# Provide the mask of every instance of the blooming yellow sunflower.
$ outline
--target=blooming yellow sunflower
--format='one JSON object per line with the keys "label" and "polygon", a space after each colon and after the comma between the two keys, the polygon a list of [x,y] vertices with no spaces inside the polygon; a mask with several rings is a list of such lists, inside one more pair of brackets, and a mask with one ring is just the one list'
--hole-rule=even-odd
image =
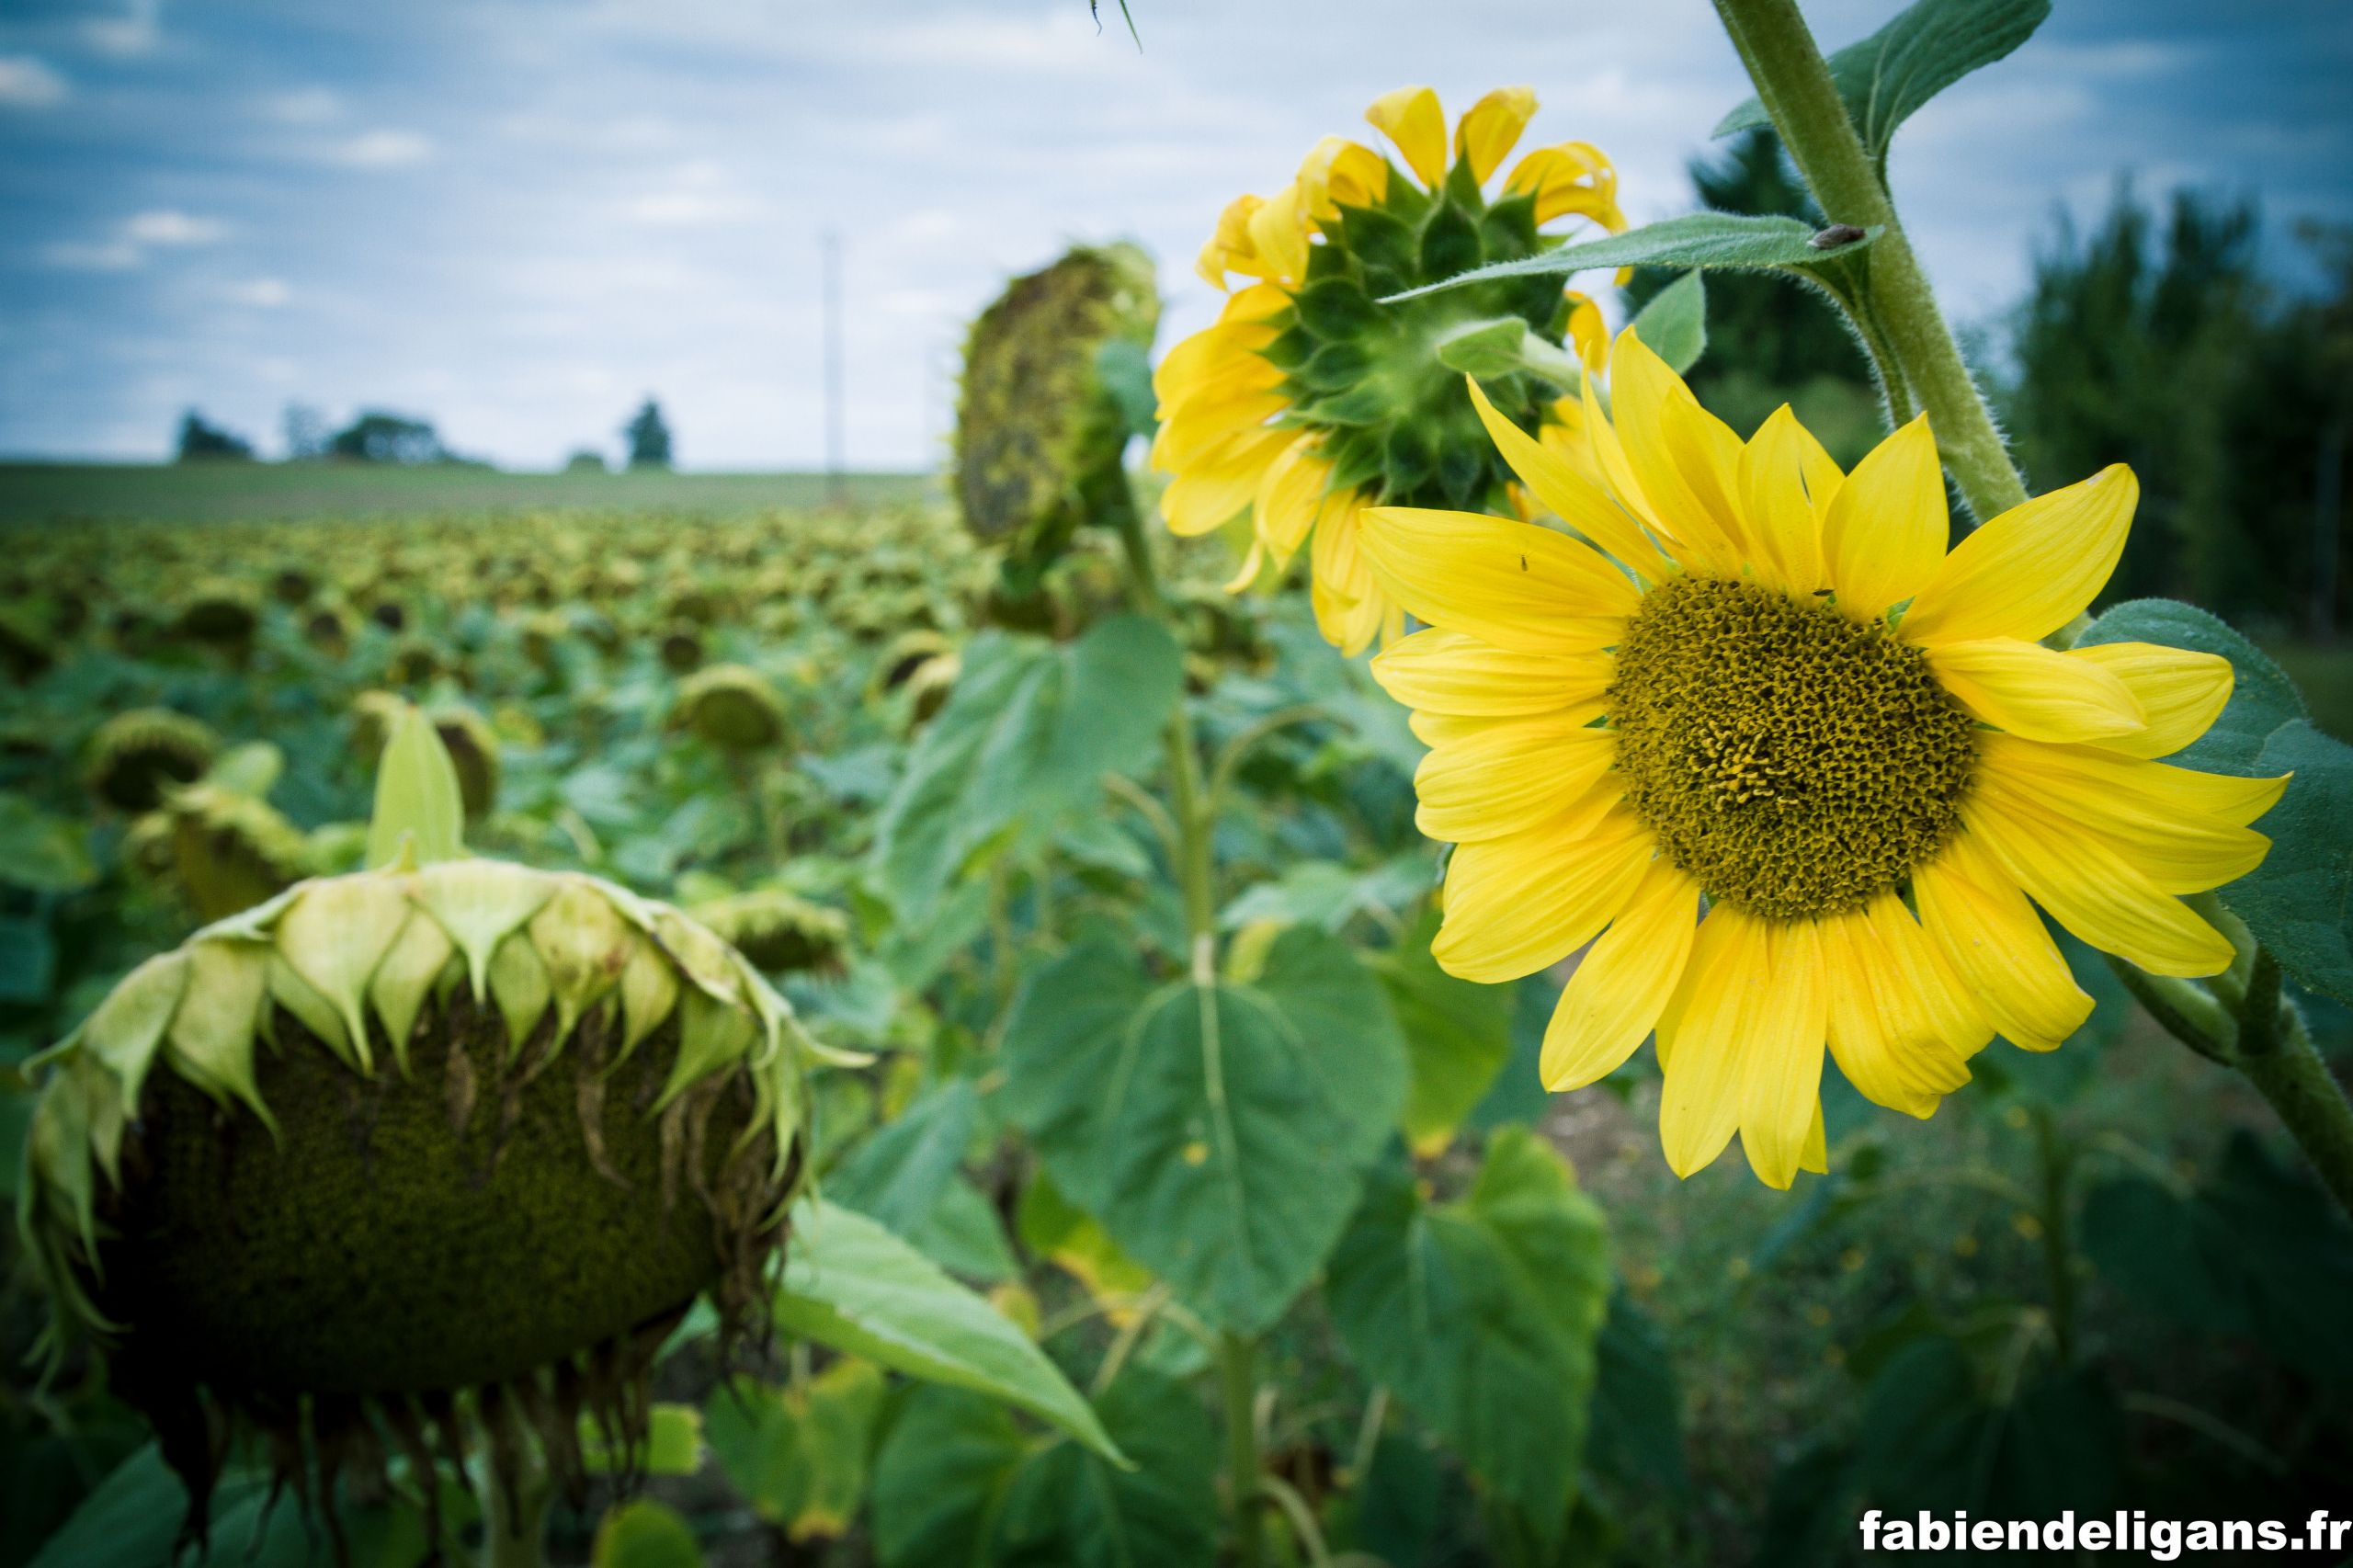
{"label": "blooming yellow sunflower", "polygon": [[1629,331],[1613,347],[1609,415],[1586,392],[1591,479],[1470,391],[1504,459],[1572,534],[1495,516],[1373,506],[1361,512],[1360,551],[1381,594],[1427,625],[1372,662],[1430,750],[1416,774],[1419,826],[1453,848],[1434,955],[1449,972],[1480,982],[1513,981],[1591,945],[1559,1000],[1541,1052],[1547,1087],[1573,1090],[1613,1072],[1654,1029],[1665,1081],[1660,1132],[1670,1165],[1686,1176],[1719,1155],[1736,1131],[1755,1173],[1776,1187],[1826,1164],[1819,1092],[1824,1048],[1870,1100],[1922,1118],[1971,1076],[1967,1062],[1996,1032],[2029,1050],[2055,1049],[2091,1009],[2033,906],[2086,942],[2163,976],[2213,975],[2233,962],[2233,944],[2180,901],[2253,869],[2269,843],[2247,826],[2279,798],[2286,781],[2207,775],[2158,761],[2200,736],[2228,700],[2233,670],[2222,657],[2139,642],[2057,651],[2040,642],[2087,608],[2119,561],[2138,494],[2122,465],[1997,516],[1949,551],[1946,494],[1927,420],[1913,420],[1845,474],[1784,406],[1744,443]]}
{"label": "blooming yellow sunflower", "polygon": [[[1491,202],[1483,190],[1535,111],[1534,93],[1519,86],[1484,96],[1456,126],[1450,160],[1444,111],[1432,89],[1412,86],[1376,100],[1366,117],[1397,149],[1411,175],[1363,144],[1326,136],[1276,196],[1245,195],[1227,207],[1199,262],[1202,277],[1230,296],[1216,323],[1175,346],[1154,376],[1161,427],[1153,448],[1154,466],[1172,476],[1162,505],[1176,534],[1202,535],[1250,512],[1255,541],[1233,590],[1247,585],[1268,564],[1282,571],[1312,536],[1313,607],[1325,637],[1349,653],[1402,631],[1402,612],[1381,594],[1357,544],[1358,513],[1374,503],[1474,507],[1504,503],[1511,476],[1482,433],[1457,376],[1438,356],[1449,336],[1511,318],[1554,347],[1566,342],[1598,363],[1608,343],[1597,310],[1549,278],[1504,279],[1388,305],[1383,298],[1487,264],[1531,256],[1559,242],[1540,228],[1571,215],[1621,231],[1614,167],[1597,148],[1573,141],[1521,157]],[[1491,381],[1490,396],[1521,424],[1540,425],[1564,457],[1580,451],[1574,388],[1518,372]]]}

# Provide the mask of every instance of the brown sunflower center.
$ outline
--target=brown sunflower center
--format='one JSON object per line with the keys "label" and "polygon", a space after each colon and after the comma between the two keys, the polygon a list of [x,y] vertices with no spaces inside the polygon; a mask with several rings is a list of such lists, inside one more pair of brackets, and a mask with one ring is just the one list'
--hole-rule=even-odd
{"label": "brown sunflower center", "polygon": [[1935,681],[1923,655],[1878,625],[1861,625],[1827,603],[1806,603],[1754,584],[1686,576],[1651,589],[1629,621],[1608,698],[1628,801],[1673,860],[1712,898],[1768,918],[1806,919],[1858,908],[1932,856],[1953,833],[1975,759],[1974,723]]}

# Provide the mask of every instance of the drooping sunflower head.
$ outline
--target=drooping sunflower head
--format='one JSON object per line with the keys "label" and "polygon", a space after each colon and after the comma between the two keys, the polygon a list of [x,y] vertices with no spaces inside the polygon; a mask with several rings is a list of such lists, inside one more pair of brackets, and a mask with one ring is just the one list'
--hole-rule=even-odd
{"label": "drooping sunflower head", "polygon": [[682,683],[672,710],[672,722],[722,751],[745,756],[781,744],[789,733],[784,700],[764,676],[742,665],[719,665],[701,669]]}
{"label": "drooping sunflower head", "polygon": [[955,435],[955,490],[962,518],[974,538],[1005,548],[1009,581],[1027,590],[1095,508],[1099,486],[1125,483],[1120,465],[1131,426],[1105,365],[1106,353],[1147,351],[1157,325],[1160,305],[1153,262],[1138,246],[1121,244],[1074,248],[1047,268],[1016,278],[973,323],[967,340]]}
{"label": "drooping sunflower head", "polygon": [[805,1097],[790,1012],[743,956],[695,921],[591,878],[464,858],[309,881],[141,965],[42,1065],[18,1212],[28,1251],[54,1300],[56,1342],[96,1341],[116,1392],[147,1415],[192,1496],[188,1533],[201,1538],[207,1497],[231,1437],[244,1429],[270,1436],[282,1478],[331,1506],[337,1471],[369,1479],[393,1452],[429,1471],[434,1455],[483,1447],[507,1484],[523,1425],[535,1428],[558,1477],[577,1487],[582,1415],[642,1441],[646,1365],[679,1313],[708,1294],[731,1334],[748,1328],[800,1165]]}
{"label": "drooping sunflower head", "polygon": [[149,811],[160,804],[165,789],[193,782],[210,767],[218,750],[218,740],[206,724],[169,709],[139,709],[113,715],[98,727],[88,744],[84,778],[91,793],[114,809],[135,812]]}
{"label": "drooping sunflower head", "polygon": [[[1272,197],[1243,196],[1228,206],[1200,259],[1201,275],[1230,294],[1218,323],[1173,347],[1154,378],[1162,421],[1153,461],[1171,477],[1163,509],[1176,533],[1204,534],[1249,511],[1254,548],[1235,587],[1289,562],[1313,535],[1314,608],[1327,638],[1352,653],[1400,622],[1355,547],[1357,511],[1370,504],[1468,508],[1501,505],[1514,477],[1484,436],[1450,357],[1470,335],[1504,332],[1571,347],[1565,363],[1607,347],[1594,305],[1546,278],[1505,278],[1391,303],[1390,297],[1485,265],[1529,257],[1559,242],[1543,226],[1568,216],[1620,230],[1614,168],[1595,147],[1573,142],[1527,153],[1492,192],[1489,185],[1537,108],[1532,91],[1511,87],[1488,94],[1460,119],[1450,142],[1437,94],[1420,86],[1385,95],[1366,114],[1404,159],[1404,167],[1361,144],[1328,136],[1313,150],[1291,182]],[[1496,377],[1490,393],[1513,419],[1530,426],[1574,422],[1574,407],[1555,409],[1564,388],[1528,372]]]}
{"label": "drooping sunflower head", "polygon": [[2232,944],[2180,901],[2253,869],[2268,846],[2251,827],[2286,782],[2211,776],[2156,761],[2198,739],[2229,699],[2232,666],[2214,655],[2133,642],[2059,651],[2042,642],[2085,611],[2117,564],[2138,493],[2120,465],[1997,517],[1950,550],[1944,482],[1925,418],[1893,434],[1847,474],[1783,408],[1745,441],[1706,411],[1665,365],[1627,332],[1611,354],[1609,413],[1586,385],[1582,454],[1545,446],[1472,383],[1468,392],[1503,458],[1560,527],[1456,512],[1376,508],[1364,514],[1362,548],[1380,587],[1428,627],[1381,654],[1373,669],[1431,748],[1415,776],[1423,832],[1453,844],[1436,955],[1449,971],[1481,982],[1518,979],[1591,946],[1564,991],[1544,1045],[1547,1086],[1574,1089],[1614,1071],[1655,1029],[1665,1078],[1661,1134],[1678,1174],[1710,1164],[1736,1132],[1756,1174],[1778,1187],[1824,1160],[1818,1088],[1824,1049],[1867,1098],[1922,1117],[1971,1076],[1966,1062],[1997,1032],[2028,1050],[2055,1049],[2090,1011],[2035,906],[2083,940],[2158,974],[2211,975],[2233,961]]}

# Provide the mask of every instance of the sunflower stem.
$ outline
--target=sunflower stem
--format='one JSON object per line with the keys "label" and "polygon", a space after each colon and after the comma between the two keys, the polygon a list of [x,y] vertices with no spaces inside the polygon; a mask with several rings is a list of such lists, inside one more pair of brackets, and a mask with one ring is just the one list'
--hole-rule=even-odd
{"label": "sunflower stem", "polygon": [[2246,1002],[2241,1012],[2236,1067],[2265,1097],[2349,1219],[2353,1217],[2353,1105],[2316,1050],[2301,1011],[2282,995],[2278,964],[2268,950],[2257,949]]}
{"label": "sunflower stem", "polygon": [[[1714,0],[1716,9],[1779,133],[1830,222],[1882,231],[1860,260],[1868,278],[1859,310],[1876,318],[1900,380],[1927,414],[1944,461],[1980,523],[2024,502],[2027,492],[1901,224],[1893,201],[1841,99],[1827,65],[1794,0]],[[1903,406],[1891,382],[1891,409]]]}
{"label": "sunflower stem", "polygon": [[1256,1431],[1255,1340],[1227,1330],[1220,1338],[1220,1357],[1228,1445],[1228,1475],[1236,1536],[1237,1568],[1259,1568],[1265,1560],[1260,1467]]}

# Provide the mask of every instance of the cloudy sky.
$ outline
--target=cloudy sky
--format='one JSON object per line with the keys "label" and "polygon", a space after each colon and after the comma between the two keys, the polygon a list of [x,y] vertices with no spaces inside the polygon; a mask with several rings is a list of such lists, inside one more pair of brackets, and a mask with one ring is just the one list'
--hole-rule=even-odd
{"label": "cloudy sky", "polygon": [[[1683,166],[1745,84],[1703,0],[1135,0],[1141,53],[1113,14],[1098,31],[1082,0],[415,0],[391,6],[314,0],[0,0],[0,453],[155,459],[189,404],[277,449],[282,408],[307,402],[340,420],[361,403],[429,415],[455,448],[518,467],[551,466],[579,444],[603,443],[648,391],[669,408],[687,467],[805,467],[821,460],[820,235],[842,235],[847,313],[848,455],[860,467],[928,463],[945,437],[959,326],[1004,280],[1075,240],[1134,236],[1163,258],[1165,344],[1212,310],[1189,258],[1230,195],[1277,187],[1319,133],[1358,131],[1365,101],[1401,83],[1431,82],[1454,111],[1495,84],[1533,83],[1543,102],[1532,138],[1595,140],[1615,156],[1637,222],[1688,207]],[[2095,212],[2125,170],[2148,191],[2185,183],[2264,199],[2276,267],[2297,278],[2292,219],[2353,220],[2353,6],[2339,0],[2057,0],[2054,18],[2017,57],[1939,99],[1896,142],[1897,196],[1955,315],[1984,321],[2015,300],[2059,210]],[[1896,0],[1810,0],[1817,31],[1834,47],[1876,28]]]}

